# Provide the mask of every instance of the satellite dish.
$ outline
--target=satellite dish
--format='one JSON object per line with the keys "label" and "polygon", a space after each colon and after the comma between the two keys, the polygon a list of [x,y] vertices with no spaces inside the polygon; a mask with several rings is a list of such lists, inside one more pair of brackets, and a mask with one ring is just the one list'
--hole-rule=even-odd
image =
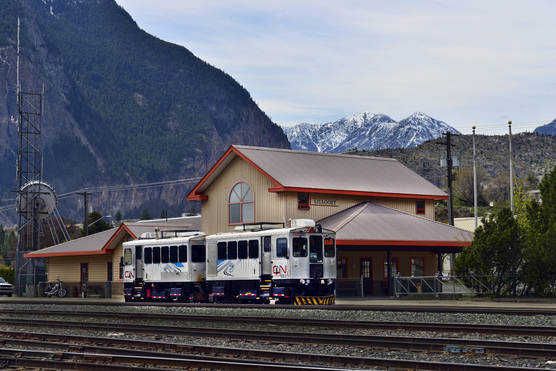
{"label": "satellite dish", "polygon": [[32,181],[27,183],[22,187],[17,196],[17,203],[21,209],[17,211],[21,213],[27,219],[32,219],[33,214],[38,215],[41,220],[46,218],[56,210],[57,206],[57,196],[52,186],[42,181]]}

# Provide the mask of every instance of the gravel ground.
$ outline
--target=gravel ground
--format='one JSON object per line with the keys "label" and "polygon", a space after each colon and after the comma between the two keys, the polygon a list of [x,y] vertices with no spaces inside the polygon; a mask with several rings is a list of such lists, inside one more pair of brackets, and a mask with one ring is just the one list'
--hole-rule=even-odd
{"label": "gravel ground", "polygon": [[[63,307],[64,310],[87,311],[97,310],[101,311],[136,312],[201,315],[227,315],[253,317],[258,317],[329,319],[363,321],[443,322],[469,324],[516,325],[537,326],[556,326],[556,316],[543,315],[529,316],[502,315],[494,314],[397,312],[377,311],[351,311],[299,309],[295,310],[246,308],[230,309],[211,307],[162,307],[152,306],[130,307],[108,307],[72,305]],[[184,344],[191,344],[238,348],[280,350],[290,353],[315,353],[345,355],[365,357],[476,364],[484,364],[503,367],[521,367],[556,370],[556,360],[542,360],[484,355],[470,355],[435,353],[407,352],[396,350],[379,350],[351,347],[275,344],[266,344],[257,342],[170,336],[156,337],[156,340]],[[453,339],[482,339],[533,342],[543,342],[554,343],[556,339],[550,337],[516,336],[496,336],[484,334],[465,334],[430,332],[417,333],[413,331],[412,336],[419,334],[424,337],[431,337]],[[59,311],[63,309],[59,305],[5,304],[0,303],[0,317],[8,316],[11,309],[30,309]],[[352,333],[398,336],[408,336],[408,333],[401,331],[379,331],[348,330]],[[109,336],[134,340],[154,340],[155,337],[131,334],[114,333]],[[281,326],[279,331],[292,331],[301,329]],[[60,333],[68,333],[63,330],[45,330],[45,332]],[[216,327],[216,323],[209,323],[207,327]],[[231,324],[219,324],[224,327],[235,326]],[[312,329],[303,327],[302,331],[312,331]],[[330,329],[331,334],[339,330]],[[92,337],[98,333],[90,333]],[[323,331],[319,328],[313,331]],[[155,317],[151,324],[156,322]]]}

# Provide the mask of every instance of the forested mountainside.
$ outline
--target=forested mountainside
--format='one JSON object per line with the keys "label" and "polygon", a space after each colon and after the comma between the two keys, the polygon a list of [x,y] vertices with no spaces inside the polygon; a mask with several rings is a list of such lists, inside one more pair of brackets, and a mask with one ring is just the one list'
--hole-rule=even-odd
{"label": "forested mountainside", "polygon": [[[289,143],[283,132],[254,102],[249,93],[229,75],[199,59],[185,48],[156,38],[141,30],[128,14],[113,0],[3,0],[0,9],[0,80],[3,91],[0,103],[0,190],[3,199],[13,199],[17,184],[15,173],[17,150],[17,128],[8,118],[17,115],[16,82],[17,21],[21,18],[20,57],[22,92],[45,93],[42,127],[43,177],[60,195],[89,187],[155,182],[172,179],[185,179],[204,175],[231,144],[240,144],[284,148],[289,148]],[[164,209],[175,215],[190,209],[184,198],[195,183],[163,187],[151,187],[134,191],[106,192],[93,192],[90,199],[94,209],[113,216],[119,210],[124,217],[138,217],[142,209],[148,207],[155,217]],[[59,202],[62,215],[81,219],[83,202],[78,196]],[[13,222],[14,218],[0,213],[0,221]]]}
{"label": "forested mountainside", "polygon": [[[491,202],[507,201],[509,197],[509,175],[510,171],[509,150],[509,135],[497,136],[475,135],[475,141],[479,202],[484,205]],[[533,133],[520,133],[512,135],[512,154],[513,172],[516,179],[515,185],[521,185],[526,190],[536,189],[539,181],[544,175],[553,171],[556,164],[556,136]],[[402,149],[383,149],[371,151],[348,151],[352,154],[394,158],[439,187],[446,190],[447,186],[447,168],[439,166],[441,158],[446,157],[446,137],[426,142],[414,148]],[[473,135],[451,135],[452,156],[458,157],[461,166],[455,169],[454,194],[456,201],[469,205],[473,200]]]}

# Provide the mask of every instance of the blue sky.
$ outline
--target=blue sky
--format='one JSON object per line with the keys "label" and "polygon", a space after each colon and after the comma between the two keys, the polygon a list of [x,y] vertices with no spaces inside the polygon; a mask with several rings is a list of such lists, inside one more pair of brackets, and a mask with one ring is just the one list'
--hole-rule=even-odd
{"label": "blue sky", "polygon": [[476,124],[478,134],[504,134],[508,132],[508,120],[512,121],[512,133],[531,130],[556,119],[556,0],[515,1],[511,0],[422,1],[334,0],[275,1],[235,0],[161,0],[155,4],[150,0],[116,0],[133,18],[140,28],[161,39],[184,46],[204,61],[226,72],[247,89],[260,108],[276,123],[287,126],[303,122],[322,124],[359,112],[383,113],[398,121],[418,111],[445,122],[467,135]]}

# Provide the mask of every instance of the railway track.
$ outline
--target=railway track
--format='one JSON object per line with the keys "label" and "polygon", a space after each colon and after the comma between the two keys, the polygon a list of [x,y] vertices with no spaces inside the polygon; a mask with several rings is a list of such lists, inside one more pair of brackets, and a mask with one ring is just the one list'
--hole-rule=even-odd
{"label": "railway track", "polygon": [[[502,357],[545,360],[547,366],[556,359],[556,345],[553,340],[556,331],[554,327],[472,325],[456,323],[434,323],[361,321],[260,317],[117,312],[105,307],[100,311],[42,310],[29,310],[13,309],[2,312],[0,338],[0,368],[25,368],[43,362],[71,362],[50,367],[61,369],[155,369],[162,367],[173,369],[253,370],[292,369],[323,369],[327,367],[331,370],[363,369],[464,370],[510,369],[523,370],[527,368],[488,363],[482,364],[482,359]],[[545,337],[543,342],[502,341],[457,338],[463,333]],[[454,363],[407,359],[404,354],[429,354],[433,359],[436,355],[460,357]],[[288,347],[303,344],[310,352],[278,350],[259,348],[263,344],[273,347]],[[235,346],[211,346],[201,345],[191,340],[201,338],[221,341]],[[359,349],[357,355],[337,355],[332,351],[311,351],[315,349]],[[386,357],[371,356],[380,350],[393,355]],[[66,366],[74,363],[88,366],[84,368],[75,368]],[[367,334],[378,330],[386,331],[388,335]],[[393,331],[404,332],[403,336],[392,335]],[[448,337],[438,333],[455,334]],[[136,340],[140,338],[155,340]]]}
{"label": "railway track", "polygon": [[[556,327],[549,326],[545,327],[534,326],[490,325],[451,323],[405,322],[365,321],[324,320],[320,319],[266,317],[237,317],[210,315],[192,315],[156,313],[157,321],[192,323],[229,323],[259,325],[266,325],[270,323],[277,326],[313,327],[345,329],[374,330],[428,331],[441,332],[476,333],[514,335],[531,335],[556,336]],[[10,316],[42,316],[46,318],[57,315],[62,317],[85,318],[108,318],[123,321],[135,321],[139,322],[152,320],[153,315],[149,313],[105,312],[81,311],[46,311],[24,310],[10,310]],[[10,322],[4,322],[0,317],[0,323],[8,324]]]}
{"label": "railway track", "polygon": [[[44,300],[36,298],[32,300],[32,305],[53,305],[63,307],[69,305],[75,305],[96,307],[100,306],[107,307],[159,307],[210,308],[235,309],[240,308],[263,309],[270,312],[278,309],[301,310],[330,311],[374,311],[397,312],[462,313],[477,313],[534,316],[539,315],[556,315],[556,307],[536,306],[534,302],[525,307],[511,306],[511,302],[504,306],[488,306],[488,303],[482,304],[454,305],[445,305],[441,302],[437,302],[433,305],[425,304],[407,304],[400,300],[391,305],[383,304],[376,305],[370,304],[358,305],[356,300],[347,304],[342,304],[315,306],[252,304],[196,303],[158,302],[138,302],[128,303],[111,300],[72,299],[63,299],[53,298]],[[15,298],[1,300],[1,304],[16,304],[29,303],[29,301]]]}
{"label": "railway track", "polygon": [[[79,336],[69,335],[64,336],[41,333],[32,334],[17,332],[9,334],[3,331],[1,339],[0,362],[4,367],[11,366],[42,367],[81,370],[107,369],[112,370],[129,369],[134,365],[142,369],[176,368],[180,369],[200,367],[201,369],[220,370],[344,370],[364,369],[371,367],[423,370],[491,370],[496,368],[491,365],[463,364],[453,364],[442,362],[425,362],[379,358],[297,353],[285,358],[283,352],[229,348],[184,345],[142,341],[134,343],[134,349],[126,349],[121,346],[129,346],[129,341],[102,337]],[[21,350],[21,348],[47,348],[49,351]],[[330,364],[343,365],[336,367],[325,366]],[[313,365],[304,365],[299,362],[307,363]],[[86,344],[104,344],[102,346]],[[77,364],[69,368],[68,364]],[[16,348],[6,348],[8,345]],[[521,367],[514,370],[523,370]]]}
{"label": "railway track", "polygon": [[[410,369],[447,369],[447,364],[440,362],[422,362],[411,360],[296,353],[277,351],[223,347],[205,347],[197,345],[138,341],[133,340],[134,350],[122,348],[126,343],[129,347],[130,339],[114,339],[114,332],[121,334],[142,334],[157,337],[228,339],[240,342],[275,344],[307,344],[374,349],[379,349],[459,355],[527,357],[550,360],[556,359],[556,343],[532,343],[446,338],[435,336],[385,336],[350,334],[345,330],[362,329],[392,329],[408,331],[463,332],[506,333],[518,331],[502,326],[489,326],[434,323],[434,329],[427,323],[389,323],[382,322],[264,318],[256,317],[203,316],[156,314],[158,325],[146,325],[146,320],[152,320],[153,314],[148,313],[39,311],[19,310],[10,312],[10,318],[0,319],[3,328],[10,325],[21,331],[0,331],[0,341],[4,352],[12,351],[14,355],[0,353],[0,361],[14,367],[21,366],[21,358],[40,359],[41,355],[28,356],[8,347],[31,348],[47,348],[63,362],[79,359],[79,363],[93,362],[103,364],[108,358],[112,364],[126,364],[125,359],[145,360],[141,362],[142,367],[149,364],[173,368],[198,367],[202,369],[219,369],[218,362],[234,361],[234,370],[269,369],[277,365],[284,369],[299,369],[303,364],[310,369],[315,363],[322,367],[333,365],[334,369],[347,369],[376,367]],[[111,333],[101,337],[38,333],[36,328]],[[554,328],[514,326],[525,334],[539,336],[555,336]],[[472,370],[493,369],[492,365],[449,364],[449,370]],[[219,322],[236,323],[232,329],[191,326],[192,323],[205,325]],[[291,332],[276,330],[280,323],[294,327],[311,329],[308,333],[299,331]],[[253,326],[265,324],[267,331],[237,329],[246,325]],[[322,333],[317,329],[333,328],[343,333],[337,334]],[[35,319],[42,316],[60,317],[56,320]],[[268,321],[274,322],[274,330],[268,331]],[[236,359],[247,355],[251,359],[246,361]],[[205,361],[205,366],[198,365]]]}

